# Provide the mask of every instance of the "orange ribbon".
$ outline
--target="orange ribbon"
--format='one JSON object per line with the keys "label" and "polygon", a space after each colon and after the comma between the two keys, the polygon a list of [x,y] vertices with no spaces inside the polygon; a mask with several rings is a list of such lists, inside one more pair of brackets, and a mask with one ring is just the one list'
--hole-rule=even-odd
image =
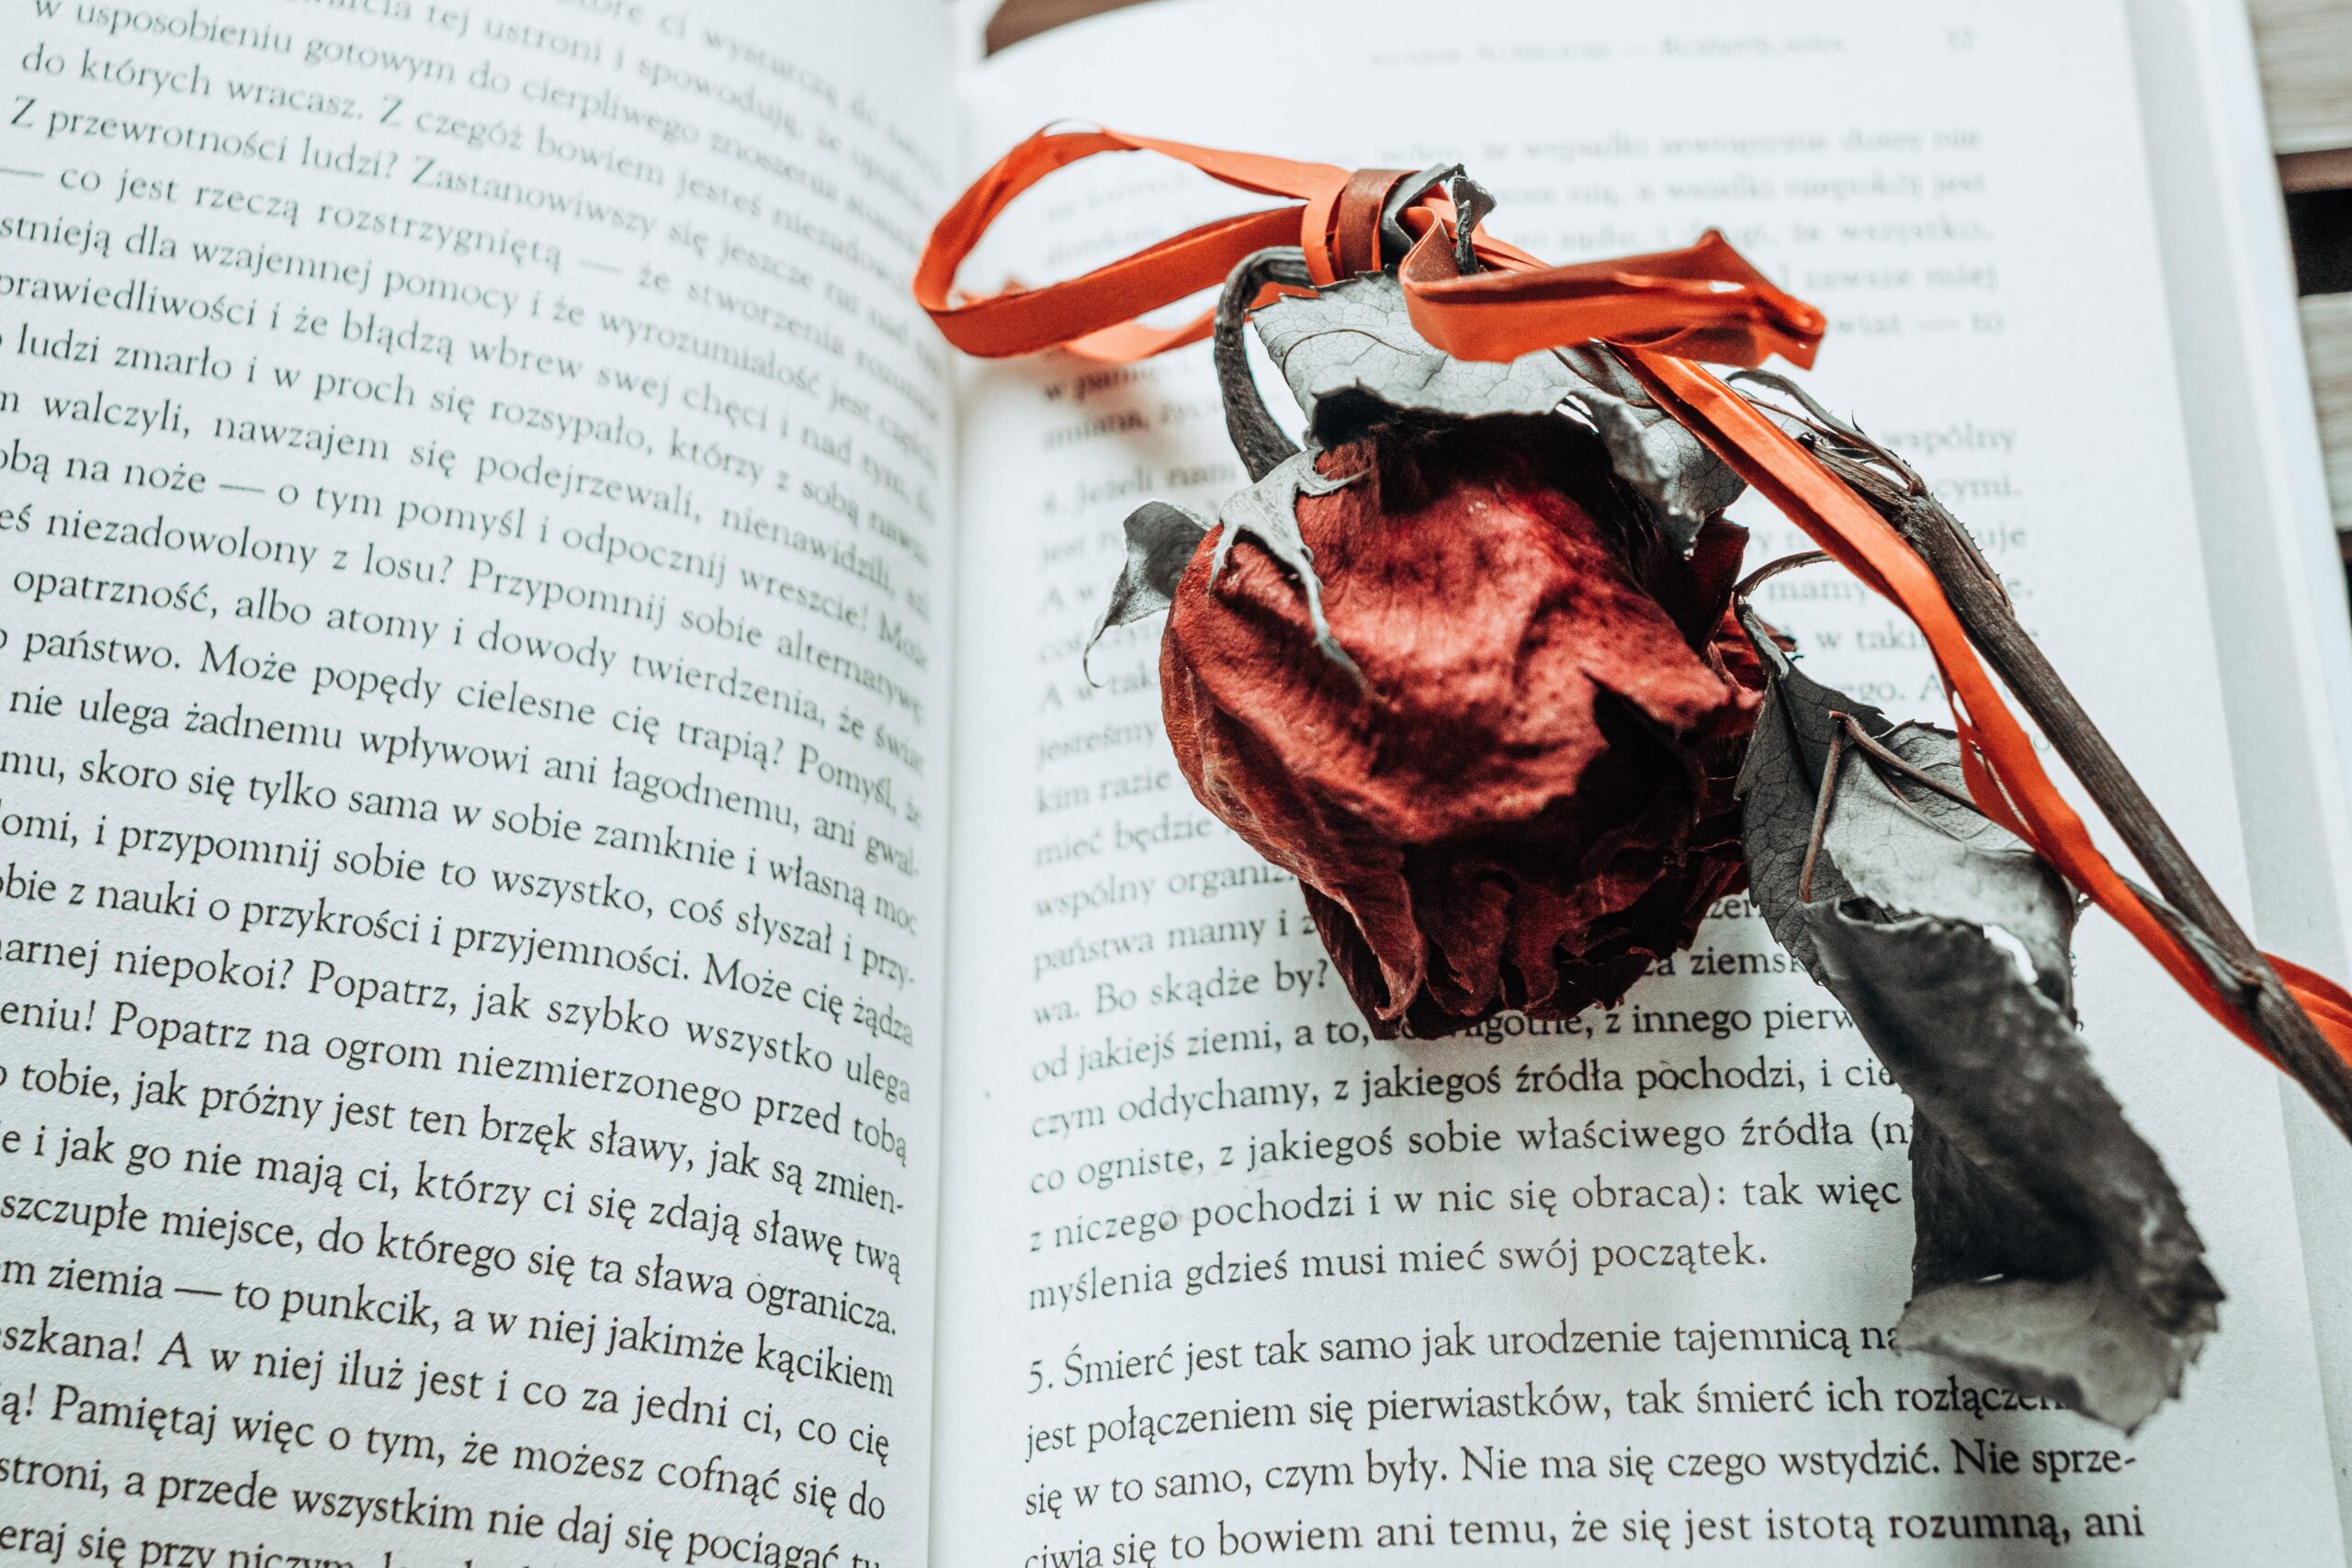
{"label": "orange ribbon", "polygon": [[[936,223],[914,273],[913,294],[951,344],[978,357],[1010,357],[1057,347],[1097,360],[1129,363],[1208,336],[1214,310],[1170,327],[1147,326],[1138,318],[1216,285],[1247,255],[1269,246],[1298,244],[1318,286],[1381,265],[1381,209],[1406,171],[1363,171],[1200,147],[1111,131],[1044,130],[1017,145],[973,184]],[[1436,345],[1463,358],[1513,358],[1531,332],[1549,345],[1602,338],[1750,367],[1777,353],[1807,367],[1826,324],[1816,310],[1776,288],[1714,233],[1690,249],[1582,266],[1547,268],[1524,251],[1477,233],[1473,247],[1488,271],[1461,276],[1431,256],[1453,244],[1452,201],[1431,191],[1402,215],[1416,245],[1400,272],[1416,326]],[[1062,283],[1034,290],[1013,284],[986,298],[956,297],[956,270],[1010,202],[1051,174],[1088,156],[1113,152],[1156,152],[1242,189],[1295,201],[1206,223]]]}
{"label": "orange ribbon", "polygon": [[[1775,288],[1714,231],[1686,250],[1556,267],[1477,231],[1472,243],[1484,270],[1464,275],[1455,266],[1453,204],[1431,190],[1400,214],[1412,243],[1396,269],[1412,323],[1427,341],[1458,358],[1495,361],[1587,340],[1609,343],[1657,402],[1868,586],[1900,607],[1922,631],[1945,682],[1971,794],[1986,815],[2018,835],[2125,928],[2215,1020],[2269,1057],[2242,1013],[2183,942],[2121,879],[2049,777],[1927,565],[1871,506],[1697,361],[1755,367],[1774,353],[1809,367],[1826,323],[1819,310]],[[1214,310],[1173,327],[1147,327],[1138,317],[1222,283],[1236,263],[1262,247],[1298,243],[1318,286],[1381,266],[1380,216],[1404,171],[1355,171],[1096,130],[1046,130],[1015,146],[950,209],[932,232],[915,274],[914,295],[952,344],[980,357],[1002,357],[1059,347],[1096,359],[1125,363],[1202,339],[1210,333]],[[1295,201],[1203,225],[1063,283],[971,299],[952,298],[956,269],[1011,200],[1054,171],[1098,152],[1139,151],[1170,156],[1237,187]],[[2352,994],[2324,976],[2274,955],[2268,962],[2338,1055],[2352,1062]]]}

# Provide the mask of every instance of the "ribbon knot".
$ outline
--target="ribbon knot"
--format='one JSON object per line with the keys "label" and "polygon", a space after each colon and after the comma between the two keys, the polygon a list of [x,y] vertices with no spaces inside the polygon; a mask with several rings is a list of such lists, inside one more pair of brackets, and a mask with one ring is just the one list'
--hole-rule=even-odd
{"label": "ribbon knot", "polygon": [[1301,209],[1300,242],[1310,277],[1320,287],[1384,266],[1381,222],[1390,191],[1411,172],[1398,169],[1363,169],[1352,172],[1329,197],[1306,201]]}

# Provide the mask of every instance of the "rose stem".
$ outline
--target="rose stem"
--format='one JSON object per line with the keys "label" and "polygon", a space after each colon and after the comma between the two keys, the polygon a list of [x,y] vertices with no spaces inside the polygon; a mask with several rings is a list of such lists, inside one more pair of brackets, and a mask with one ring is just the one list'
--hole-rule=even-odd
{"label": "rose stem", "polygon": [[1824,443],[1814,444],[1815,458],[1863,495],[1921,555],[1937,577],[1965,631],[2029,712],[2148,873],[2161,896],[2204,931],[2228,968],[2215,978],[2234,998],[2257,1036],[2347,1136],[2352,1138],[2352,1066],[2334,1051],[2202,874],[2131,773],[2016,617],[2007,597],[1962,525],[1915,479],[1903,483]]}
{"label": "rose stem", "polygon": [[1230,272],[1221,292],[1215,315],[1213,354],[1229,436],[1253,483],[1300,450],[1268,412],[1249,364],[1243,331],[1249,312],[1267,283],[1307,288],[1311,284],[1301,248],[1271,246],[1244,257]]}

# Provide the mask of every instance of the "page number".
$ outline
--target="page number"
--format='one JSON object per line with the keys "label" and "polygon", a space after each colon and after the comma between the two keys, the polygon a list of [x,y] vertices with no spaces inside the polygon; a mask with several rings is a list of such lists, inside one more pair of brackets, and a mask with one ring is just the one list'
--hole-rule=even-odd
{"label": "page number", "polygon": [[1976,42],[1976,29],[1972,27],[1956,27],[1946,28],[1946,48],[1948,52],[1968,52],[1973,51]]}

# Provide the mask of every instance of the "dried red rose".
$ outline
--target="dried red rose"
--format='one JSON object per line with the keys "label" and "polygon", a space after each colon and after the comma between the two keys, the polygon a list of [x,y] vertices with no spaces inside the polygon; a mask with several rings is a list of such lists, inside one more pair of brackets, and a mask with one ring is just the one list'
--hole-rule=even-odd
{"label": "dried red rose", "polygon": [[1724,618],[1745,533],[1718,520],[1702,529],[1687,558],[1611,476],[1597,439],[1556,415],[1393,423],[1315,457],[1324,486],[1302,486],[1295,511],[1332,635],[1362,674],[1317,651],[1300,577],[1245,536],[1216,573],[1211,549],[1195,549],[1174,592],[1160,658],[1166,728],[1194,795],[1263,855],[1298,876],[1335,966],[1377,1034],[1445,1035],[1508,1008],[1554,1019],[1615,999],[1658,958],[1686,944],[1711,901],[1743,886],[1732,784],[1758,700],[1723,657],[1739,636]]}

